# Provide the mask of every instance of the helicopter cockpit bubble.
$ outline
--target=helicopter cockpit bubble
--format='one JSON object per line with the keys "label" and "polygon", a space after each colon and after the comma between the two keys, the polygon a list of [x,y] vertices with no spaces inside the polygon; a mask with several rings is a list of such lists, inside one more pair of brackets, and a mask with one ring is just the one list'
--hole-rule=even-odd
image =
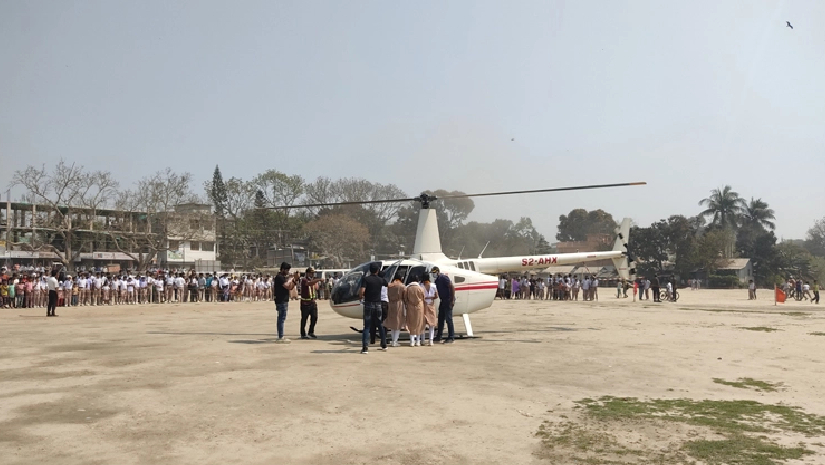
{"label": "helicopter cockpit bubble", "polygon": [[333,304],[337,305],[348,302],[356,301],[360,300],[359,295],[360,288],[363,278],[369,274],[369,269],[371,262],[366,262],[354,268],[342,276],[332,290],[332,300]]}

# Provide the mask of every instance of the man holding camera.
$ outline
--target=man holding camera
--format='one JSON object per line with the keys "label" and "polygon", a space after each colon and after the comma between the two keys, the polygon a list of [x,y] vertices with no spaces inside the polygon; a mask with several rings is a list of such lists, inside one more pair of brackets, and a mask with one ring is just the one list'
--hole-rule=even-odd
{"label": "man holding camera", "polygon": [[[300,307],[301,311],[301,328],[300,333],[302,339],[316,338],[314,331],[318,318],[318,309],[316,299],[315,286],[324,279],[320,278],[315,278],[313,267],[306,268],[305,277],[301,279],[300,293],[301,299]],[[307,319],[310,321],[308,336],[305,330]]]}
{"label": "man holding camera", "polygon": [[291,264],[282,261],[279,274],[274,278],[273,285],[273,290],[276,309],[278,314],[277,319],[277,331],[278,335],[276,343],[290,343],[289,339],[284,338],[284,325],[287,315],[288,305],[290,297],[290,292],[295,286],[294,280],[290,275]]}

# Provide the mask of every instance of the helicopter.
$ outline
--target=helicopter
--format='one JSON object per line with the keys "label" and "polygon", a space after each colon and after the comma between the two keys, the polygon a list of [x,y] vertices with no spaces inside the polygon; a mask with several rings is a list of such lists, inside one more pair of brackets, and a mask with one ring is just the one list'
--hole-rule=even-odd
{"label": "helicopter", "polygon": [[[634,182],[564,187],[534,190],[439,196],[423,193],[414,198],[292,205],[273,208],[298,208],[414,201],[420,203],[419,217],[413,251],[410,258],[392,261],[381,261],[381,274],[389,279],[399,274],[406,285],[413,276],[421,277],[425,274],[431,274],[435,266],[453,282],[455,289],[455,302],[452,315],[462,317],[467,337],[474,337],[469,314],[492,306],[498,287],[498,274],[502,273],[545,269],[551,266],[607,259],[612,260],[621,278],[631,279],[636,271],[629,265],[634,261],[628,250],[629,231],[631,220],[626,218],[620,223],[612,250],[599,252],[586,252],[507,257],[464,259],[451,259],[443,253],[439,237],[436,209],[430,209],[430,203],[441,199],[571,191],[644,185],[646,182]],[[345,273],[333,287],[330,301],[332,309],[341,316],[360,320],[363,316],[359,292],[363,277],[369,274],[370,261],[359,265]]]}

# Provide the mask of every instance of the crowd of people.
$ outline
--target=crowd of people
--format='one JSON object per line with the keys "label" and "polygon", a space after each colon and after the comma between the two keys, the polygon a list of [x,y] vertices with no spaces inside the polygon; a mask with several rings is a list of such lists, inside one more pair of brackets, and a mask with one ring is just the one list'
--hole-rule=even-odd
{"label": "crowd of people", "polygon": [[[500,276],[496,298],[505,299],[530,300],[580,300],[598,300],[601,282],[596,275],[587,275],[579,276],[558,274],[547,278],[522,276],[516,277]],[[655,275],[651,279],[641,276],[634,280],[622,279],[616,280],[617,298],[630,298],[629,292],[641,300],[649,300],[652,294],[654,302],[660,302],[663,294],[666,300],[673,301],[677,300],[676,282],[674,278],[665,279]],[[663,285],[665,292],[660,293]]]}
{"label": "crowd of people", "polygon": [[[817,280],[813,280],[813,285],[808,281],[801,280],[803,279],[791,277],[782,283],[781,288],[787,298],[791,298],[797,300],[803,300],[818,304],[820,300],[820,286]],[[749,299],[751,298],[756,299],[755,287],[751,294],[749,291]]]}
{"label": "crowd of people", "polygon": [[[50,291],[54,291],[57,307],[163,304],[197,302],[262,301],[273,299],[272,287],[274,278],[268,275],[181,272],[167,270],[144,274],[92,272],[82,272],[74,276],[68,273],[37,271],[28,272],[0,273],[0,308],[45,308],[49,306]],[[319,298],[329,298],[338,275],[313,282]],[[289,297],[294,300],[300,299],[296,289]],[[57,283],[49,283],[52,273]],[[296,274],[296,278],[300,280],[300,274]]]}
{"label": "crowd of people", "polygon": [[[435,266],[431,271],[436,277],[433,283],[429,274],[410,276],[406,285],[402,274],[396,274],[390,283],[381,273],[380,263],[374,262],[369,265],[370,274],[362,279],[359,292],[363,308],[362,347],[361,354],[368,354],[370,344],[376,344],[376,336],[381,350],[385,351],[390,347],[400,347],[399,338],[402,331],[409,332],[410,347],[431,346],[439,341],[445,344],[453,344],[455,336],[452,314],[455,301],[455,290],[452,281]],[[285,261],[273,281],[273,291],[277,314],[277,343],[291,342],[283,336],[291,293],[299,289],[301,318],[300,331],[302,339],[316,338],[314,330],[318,319],[317,292],[321,280],[314,277],[314,269],[308,268],[302,277],[296,273],[290,273],[291,265]],[[435,308],[436,299],[440,301],[438,312]],[[446,337],[444,333],[445,323],[447,327]],[[306,330],[307,320],[310,326]]]}

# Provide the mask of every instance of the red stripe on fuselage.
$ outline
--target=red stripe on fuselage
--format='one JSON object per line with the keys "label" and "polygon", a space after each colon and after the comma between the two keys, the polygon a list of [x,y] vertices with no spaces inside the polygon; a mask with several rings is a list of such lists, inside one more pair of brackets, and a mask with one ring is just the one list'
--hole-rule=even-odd
{"label": "red stripe on fuselage", "polygon": [[485,285],[481,284],[483,285],[469,285],[458,287],[455,288],[456,291],[475,290],[493,289],[497,289],[499,285],[495,284],[489,284]]}

